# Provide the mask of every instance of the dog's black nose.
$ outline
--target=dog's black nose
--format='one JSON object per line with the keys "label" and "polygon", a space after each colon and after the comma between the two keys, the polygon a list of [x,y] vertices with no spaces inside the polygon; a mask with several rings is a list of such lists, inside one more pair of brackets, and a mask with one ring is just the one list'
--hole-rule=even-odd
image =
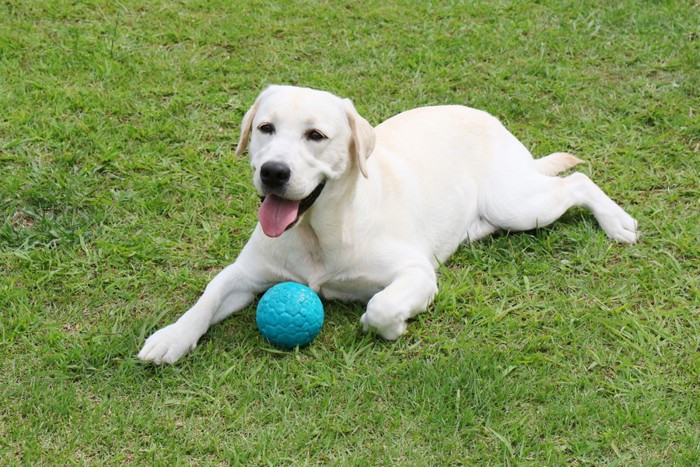
{"label": "dog's black nose", "polygon": [[288,182],[291,176],[291,171],[286,164],[278,162],[266,162],[261,166],[260,173],[260,178],[264,185],[271,188],[279,188]]}

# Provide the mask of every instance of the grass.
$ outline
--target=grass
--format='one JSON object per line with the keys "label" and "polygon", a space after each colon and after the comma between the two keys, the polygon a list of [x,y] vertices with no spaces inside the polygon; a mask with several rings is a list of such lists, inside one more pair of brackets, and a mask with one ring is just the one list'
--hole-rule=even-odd
{"label": "grass", "polygon": [[[699,149],[698,7],[691,1],[393,2],[81,2],[10,0],[0,4],[0,401],[0,462],[4,464],[339,464],[366,465],[525,464],[696,465],[700,464]],[[142,365],[135,356],[146,335],[185,312],[215,273],[235,258],[254,225],[257,202],[246,161],[232,157],[242,115],[264,85],[284,82],[322,88],[353,99],[360,112],[375,124],[402,110],[427,104],[462,103],[496,114],[537,156],[565,149],[589,161],[583,169],[639,220],[643,234],[640,244],[626,248],[608,241],[587,212],[575,210],[551,227],[527,233],[498,236],[464,247],[440,270],[440,290],[433,307],[412,323],[406,336],[392,344],[360,332],[361,304],[326,303],[327,321],[319,338],[308,348],[283,354],[269,348],[256,331],[252,307],[211,329],[195,352],[172,367]]]}

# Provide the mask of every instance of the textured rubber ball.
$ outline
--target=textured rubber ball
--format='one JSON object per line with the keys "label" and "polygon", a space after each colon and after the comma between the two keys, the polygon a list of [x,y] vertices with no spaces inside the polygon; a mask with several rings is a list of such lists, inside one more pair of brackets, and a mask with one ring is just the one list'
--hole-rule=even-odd
{"label": "textured rubber ball", "polygon": [[284,349],[290,349],[307,345],[313,341],[319,333],[323,324],[324,316],[323,306],[319,297],[313,290],[306,286],[292,282],[284,282],[276,285],[267,290],[258,303],[256,314],[257,325],[264,338],[274,345]]}

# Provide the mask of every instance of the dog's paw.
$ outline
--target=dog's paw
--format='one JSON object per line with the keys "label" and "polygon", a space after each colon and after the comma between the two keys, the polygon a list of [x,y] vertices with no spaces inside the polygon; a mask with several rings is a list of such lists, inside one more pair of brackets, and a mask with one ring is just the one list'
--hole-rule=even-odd
{"label": "dog's paw", "polygon": [[362,316],[360,320],[364,332],[372,332],[378,334],[384,339],[393,341],[397,339],[407,330],[407,323],[406,318],[398,314],[393,314],[376,310],[371,310],[369,306],[368,309]]}
{"label": "dog's paw", "polygon": [[603,229],[609,237],[621,243],[632,244],[636,243],[639,238],[638,222],[621,208],[615,205],[615,210],[602,216],[599,221]]}
{"label": "dog's paw", "polygon": [[191,351],[196,347],[197,341],[190,334],[174,323],[159,330],[148,338],[138,356],[139,359],[157,364],[169,363],[174,363],[183,356]]}

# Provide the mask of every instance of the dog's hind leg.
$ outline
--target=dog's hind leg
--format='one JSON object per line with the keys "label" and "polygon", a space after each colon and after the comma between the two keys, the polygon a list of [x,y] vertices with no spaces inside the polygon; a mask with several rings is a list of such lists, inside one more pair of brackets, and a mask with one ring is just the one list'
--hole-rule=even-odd
{"label": "dog's hind leg", "polygon": [[575,173],[566,177],[552,177],[536,172],[531,172],[512,177],[508,177],[489,187],[490,192],[482,206],[484,217],[493,225],[501,229],[521,231],[545,226],[555,221],[571,207],[585,207],[591,211],[603,229],[610,238],[623,243],[634,243],[638,240],[637,222],[610,198],[593,182],[584,173]]}

